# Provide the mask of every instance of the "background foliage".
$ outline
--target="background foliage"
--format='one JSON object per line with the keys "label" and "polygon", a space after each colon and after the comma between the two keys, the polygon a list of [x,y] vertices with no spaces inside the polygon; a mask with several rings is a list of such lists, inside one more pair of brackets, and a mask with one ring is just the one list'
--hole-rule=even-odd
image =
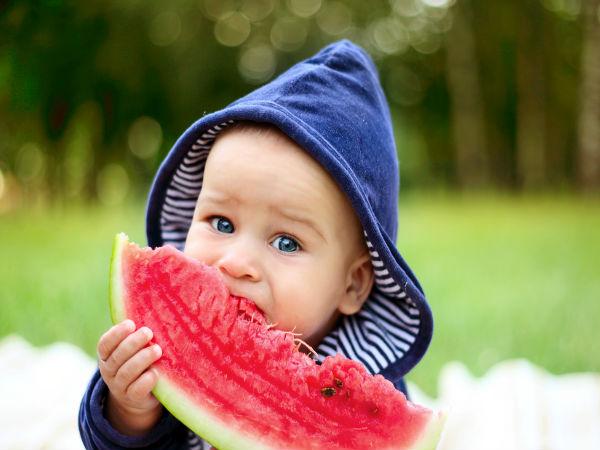
{"label": "background foliage", "polygon": [[168,2],[131,0],[74,2],[60,0],[0,2],[0,163],[2,208],[75,199],[113,204],[145,191],[156,166],[180,133],[199,116],[222,107],[333,40],[347,37],[364,46],[377,62],[394,117],[405,187],[495,188],[505,190],[595,190],[600,184],[600,0],[537,0],[490,2],[443,0],[336,1],[332,0],[175,0]]}

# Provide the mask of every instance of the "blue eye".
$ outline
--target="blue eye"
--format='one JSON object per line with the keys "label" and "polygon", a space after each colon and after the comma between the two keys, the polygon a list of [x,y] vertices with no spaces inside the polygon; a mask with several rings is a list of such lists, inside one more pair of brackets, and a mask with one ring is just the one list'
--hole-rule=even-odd
{"label": "blue eye", "polygon": [[210,219],[210,223],[213,228],[218,231],[222,233],[229,233],[227,234],[233,233],[234,229],[233,225],[227,218],[217,216]]}
{"label": "blue eye", "polygon": [[272,243],[274,247],[283,252],[290,253],[298,251],[300,247],[299,243],[294,239],[287,236],[280,236],[275,239]]}

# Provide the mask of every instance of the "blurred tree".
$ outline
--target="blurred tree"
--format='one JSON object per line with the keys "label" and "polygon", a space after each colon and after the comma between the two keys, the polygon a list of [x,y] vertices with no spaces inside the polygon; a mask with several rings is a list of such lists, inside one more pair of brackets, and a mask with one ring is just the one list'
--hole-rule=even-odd
{"label": "blurred tree", "polygon": [[574,178],[573,170],[575,161],[577,108],[578,83],[580,60],[580,29],[575,14],[567,16],[545,8],[542,12],[545,16],[543,27],[543,42],[540,42],[540,50],[543,55],[545,72],[544,76],[545,90],[545,160],[547,187],[555,188],[569,186]]}
{"label": "blurred tree", "polygon": [[451,11],[453,15],[453,24],[446,39],[447,71],[448,88],[452,106],[451,112],[456,162],[457,177],[460,185],[467,188],[480,187],[489,183],[489,168],[488,149],[486,137],[483,103],[474,33],[471,26],[472,12],[469,0],[457,0]]}
{"label": "blurred tree", "polygon": [[475,2],[470,3],[473,18],[472,23],[476,45],[478,68],[481,80],[481,86],[485,116],[485,125],[487,148],[492,185],[504,189],[512,189],[516,182],[515,171],[516,85],[515,81],[516,51],[516,28],[515,21],[517,15],[514,2]]}
{"label": "blurred tree", "polygon": [[580,102],[578,137],[579,142],[578,153],[578,169],[579,183],[584,190],[600,189],[600,0],[583,0],[583,44],[581,65]]}
{"label": "blurred tree", "polygon": [[517,30],[517,62],[516,66],[517,92],[517,108],[516,115],[517,119],[516,140],[517,166],[517,180],[524,188],[538,188],[545,182],[546,176],[545,154],[546,136],[545,74],[546,70],[543,51],[545,31],[544,23],[545,16],[538,0],[524,0],[517,3],[519,8]]}

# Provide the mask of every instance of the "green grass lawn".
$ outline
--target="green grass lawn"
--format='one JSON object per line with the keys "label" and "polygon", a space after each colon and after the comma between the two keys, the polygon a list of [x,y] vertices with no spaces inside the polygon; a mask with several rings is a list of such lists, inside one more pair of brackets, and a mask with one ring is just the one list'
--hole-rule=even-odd
{"label": "green grass lawn", "polygon": [[[430,351],[408,378],[434,395],[440,368],[448,361],[461,360],[476,374],[483,374],[492,364],[507,358],[523,357],[555,373],[600,370],[600,326],[600,279],[597,261],[600,250],[600,201],[561,197],[448,196],[421,194],[402,198],[401,206],[399,248],[423,284],[435,316],[436,326]],[[93,356],[98,336],[110,325],[107,302],[108,265],[114,233],[125,231],[137,242],[144,242],[142,205],[114,209],[74,209],[48,214],[25,212],[0,217],[0,241],[2,256],[0,268],[0,336],[16,332],[38,346],[63,339],[76,344]]]}

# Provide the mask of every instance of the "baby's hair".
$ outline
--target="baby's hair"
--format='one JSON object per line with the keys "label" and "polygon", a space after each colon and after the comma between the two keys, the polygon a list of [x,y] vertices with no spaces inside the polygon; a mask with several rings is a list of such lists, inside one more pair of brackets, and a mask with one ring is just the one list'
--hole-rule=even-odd
{"label": "baby's hair", "polygon": [[267,122],[258,122],[247,120],[243,120],[239,121],[235,121],[222,132],[235,130],[240,132],[253,133],[260,136],[270,136],[290,140],[290,138],[276,126]]}

